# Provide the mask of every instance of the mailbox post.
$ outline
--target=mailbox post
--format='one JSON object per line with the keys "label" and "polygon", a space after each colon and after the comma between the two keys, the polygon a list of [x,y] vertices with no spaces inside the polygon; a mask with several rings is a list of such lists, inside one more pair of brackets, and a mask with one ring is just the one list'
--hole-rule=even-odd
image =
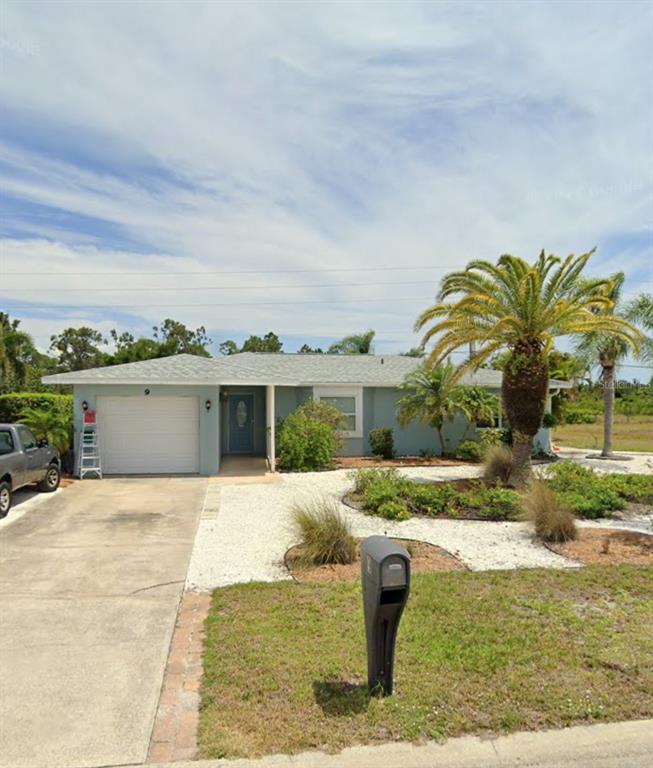
{"label": "mailbox post", "polygon": [[410,556],[405,549],[390,539],[383,536],[371,536],[361,543],[361,568],[363,599],[367,645],[368,669],[368,687],[371,693],[377,691],[380,685],[383,695],[391,695],[393,688],[393,672],[395,644],[398,625],[408,597],[410,584]]}

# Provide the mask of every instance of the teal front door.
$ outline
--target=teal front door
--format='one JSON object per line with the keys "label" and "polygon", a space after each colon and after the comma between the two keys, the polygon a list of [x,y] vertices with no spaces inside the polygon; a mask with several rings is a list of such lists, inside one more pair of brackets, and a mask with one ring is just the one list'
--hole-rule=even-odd
{"label": "teal front door", "polygon": [[230,395],[228,400],[229,422],[229,453],[252,454],[254,450],[253,419],[253,395],[249,394],[239,395]]}

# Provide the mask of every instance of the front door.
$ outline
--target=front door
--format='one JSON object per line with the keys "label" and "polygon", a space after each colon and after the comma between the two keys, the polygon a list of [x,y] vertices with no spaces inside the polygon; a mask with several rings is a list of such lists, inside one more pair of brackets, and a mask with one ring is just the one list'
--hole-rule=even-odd
{"label": "front door", "polygon": [[253,395],[229,395],[229,453],[253,454],[254,450],[253,429],[254,424],[253,417]]}

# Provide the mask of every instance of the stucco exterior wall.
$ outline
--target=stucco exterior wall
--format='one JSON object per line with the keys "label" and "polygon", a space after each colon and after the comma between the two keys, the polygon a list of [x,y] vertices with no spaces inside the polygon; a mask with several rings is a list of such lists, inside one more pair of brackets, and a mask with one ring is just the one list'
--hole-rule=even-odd
{"label": "stucco exterior wall", "polygon": [[[82,402],[86,401],[91,409],[96,410],[97,398],[101,396],[136,396],[143,397],[146,387],[151,391],[147,397],[170,396],[199,397],[199,437],[200,441],[199,452],[200,474],[205,475],[218,474],[220,461],[220,429],[219,386],[174,386],[154,385],[147,387],[140,385],[74,385],[74,407],[75,445],[76,453],[83,416]],[[210,411],[206,411],[205,402],[211,399],[212,406]]]}

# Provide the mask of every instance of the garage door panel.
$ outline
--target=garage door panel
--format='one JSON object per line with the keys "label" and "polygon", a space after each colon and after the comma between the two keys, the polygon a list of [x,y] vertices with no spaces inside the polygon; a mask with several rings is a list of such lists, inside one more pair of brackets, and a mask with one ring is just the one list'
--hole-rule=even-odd
{"label": "garage door panel", "polygon": [[104,473],[197,473],[199,469],[199,402],[197,397],[151,397],[98,397],[97,409],[100,431],[102,462]]}

